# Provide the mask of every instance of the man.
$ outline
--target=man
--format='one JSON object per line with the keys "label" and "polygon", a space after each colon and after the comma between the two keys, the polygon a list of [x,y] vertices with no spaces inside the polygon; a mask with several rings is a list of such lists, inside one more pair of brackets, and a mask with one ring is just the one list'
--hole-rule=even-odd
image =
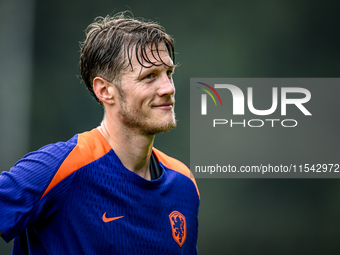
{"label": "man", "polygon": [[0,178],[0,230],[2,236],[7,242],[14,238],[13,254],[197,254],[196,244],[198,223],[197,218],[199,202],[198,189],[189,169],[182,163],[153,148],[155,134],[169,130],[176,126],[174,110],[174,99],[175,89],[172,77],[175,68],[173,40],[160,25],[125,17],[124,13],[116,16],[97,19],[88,27],[86,39],[81,50],[80,71],[85,84],[91,93],[104,108],[104,117],[100,126],[91,131],[76,135],[68,141],[49,145],[27,155],[13,166],[10,172],[4,172]]}

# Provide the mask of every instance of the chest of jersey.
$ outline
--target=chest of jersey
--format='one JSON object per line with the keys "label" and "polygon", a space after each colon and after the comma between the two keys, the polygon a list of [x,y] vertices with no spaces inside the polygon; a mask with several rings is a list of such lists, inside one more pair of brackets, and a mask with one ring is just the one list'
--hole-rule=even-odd
{"label": "chest of jersey", "polygon": [[[178,173],[163,167],[163,174],[158,180],[148,181],[128,170],[112,155],[107,157],[98,160],[80,169],[71,176],[72,180],[66,200],[60,211],[50,222],[47,230],[41,225],[39,233],[41,239],[45,238],[47,243],[53,243],[53,236],[57,235],[60,243],[62,239],[63,245],[55,244],[55,247],[65,247],[62,253],[85,254],[194,254],[197,231],[196,220],[197,212],[192,209],[198,207],[192,205],[197,202],[197,196],[190,180]],[[44,232],[49,233],[45,237]]]}

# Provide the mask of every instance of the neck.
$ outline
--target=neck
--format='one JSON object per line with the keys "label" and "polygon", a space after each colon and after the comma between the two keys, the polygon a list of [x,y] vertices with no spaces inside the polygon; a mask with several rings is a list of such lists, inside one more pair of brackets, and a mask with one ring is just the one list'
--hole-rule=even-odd
{"label": "neck", "polygon": [[130,130],[126,128],[117,127],[117,122],[113,121],[108,121],[105,115],[101,125],[97,128],[102,134],[121,161],[126,168],[146,179],[151,181],[150,168],[150,158],[151,156],[153,143],[155,135],[145,135],[139,134],[134,130]]}

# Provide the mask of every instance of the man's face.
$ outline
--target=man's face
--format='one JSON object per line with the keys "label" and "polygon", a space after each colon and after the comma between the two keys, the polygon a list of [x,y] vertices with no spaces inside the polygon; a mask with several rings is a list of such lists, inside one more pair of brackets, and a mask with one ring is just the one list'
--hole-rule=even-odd
{"label": "man's face", "polygon": [[[147,48],[146,53],[148,57],[154,64],[153,65],[145,61],[141,63],[148,68],[144,67],[139,63],[134,54],[131,63],[133,68],[129,67],[123,71],[121,80],[120,95],[118,101],[119,112],[118,112],[121,122],[124,126],[138,131],[142,134],[154,134],[167,131],[175,127],[176,123],[174,109],[174,99],[175,89],[172,77],[174,70],[174,65],[172,60],[169,55],[165,45],[161,44],[159,47],[159,57],[154,47],[153,49]],[[162,64],[161,60],[167,64]]]}

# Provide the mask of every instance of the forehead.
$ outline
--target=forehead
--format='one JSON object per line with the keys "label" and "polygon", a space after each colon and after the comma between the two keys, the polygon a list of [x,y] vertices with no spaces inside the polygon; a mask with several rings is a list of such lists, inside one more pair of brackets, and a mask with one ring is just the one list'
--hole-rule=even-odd
{"label": "forehead", "polygon": [[150,68],[154,66],[173,66],[173,62],[170,56],[167,48],[164,43],[160,43],[157,48],[155,45],[147,45],[144,49],[142,48],[136,49],[136,47],[131,48],[128,56],[129,60],[129,64],[125,71],[129,73],[132,72],[140,72],[144,68]]}

